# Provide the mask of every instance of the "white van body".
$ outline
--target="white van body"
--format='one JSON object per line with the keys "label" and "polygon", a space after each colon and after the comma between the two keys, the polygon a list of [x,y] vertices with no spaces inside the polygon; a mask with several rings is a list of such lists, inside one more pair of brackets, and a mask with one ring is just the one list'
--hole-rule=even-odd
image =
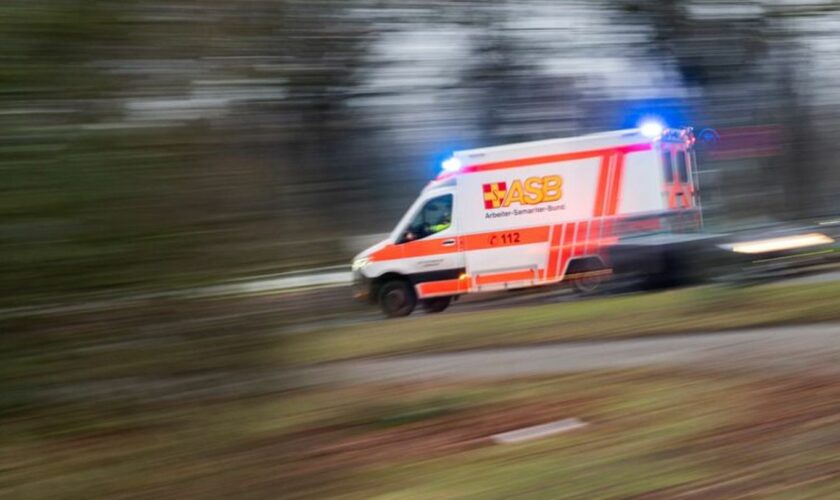
{"label": "white van body", "polygon": [[[353,265],[359,295],[374,298],[383,281],[401,279],[410,283],[418,300],[457,296],[461,294],[554,284],[578,272],[609,269],[603,250],[618,241],[618,225],[624,220],[642,220],[649,214],[655,224],[663,213],[698,208],[692,149],[694,139],[690,129],[670,129],[655,137],[646,137],[638,128],[569,138],[515,144],[457,152],[453,155],[459,170],[443,173],[426,187],[386,240],[357,255]],[[452,209],[449,222],[437,226],[433,234],[411,235],[410,227],[424,208],[439,202]],[[583,269],[575,263],[587,262]]]}

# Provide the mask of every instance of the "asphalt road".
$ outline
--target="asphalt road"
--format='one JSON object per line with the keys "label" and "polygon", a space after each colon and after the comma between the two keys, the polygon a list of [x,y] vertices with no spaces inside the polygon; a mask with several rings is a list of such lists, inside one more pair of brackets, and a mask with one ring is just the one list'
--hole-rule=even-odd
{"label": "asphalt road", "polygon": [[819,372],[840,372],[840,323],[755,329],[664,337],[538,345],[525,347],[488,349],[449,353],[399,356],[386,358],[346,361],[299,369],[287,375],[285,382],[303,385],[333,383],[413,382],[440,379],[462,379],[503,378],[573,373],[594,370],[604,370],[659,366],[675,366],[717,370],[775,370]]}
{"label": "asphalt road", "polygon": [[840,373],[840,322],[817,325],[754,329],[726,332],[591,342],[567,342],[524,347],[484,349],[448,353],[371,358],[295,367],[279,370],[230,373],[223,372],[164,378],[132,378],[73,383],[57,386],[45,394],[50,398],[69,401],[135,398],[161,401],[210,398],[224,396],[258,396],[284,390],[297,389],[327,384],[351,385],[377,383],[397,383],[456,380],[461,381],[584,373],[588,371],[673,367],[720,372],[757,372],[763,375],[806,373],[813,375]]}

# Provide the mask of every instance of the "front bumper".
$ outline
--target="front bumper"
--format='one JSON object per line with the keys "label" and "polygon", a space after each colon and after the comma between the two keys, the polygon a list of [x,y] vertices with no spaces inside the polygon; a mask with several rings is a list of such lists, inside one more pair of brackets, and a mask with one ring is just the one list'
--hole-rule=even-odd
{"label": "front bumper", "polygon": [[358,271],[353,271],[352,282],[352,290],[354,299],[360,302],[372,302],[371,285],[371,280],[363,275]]}

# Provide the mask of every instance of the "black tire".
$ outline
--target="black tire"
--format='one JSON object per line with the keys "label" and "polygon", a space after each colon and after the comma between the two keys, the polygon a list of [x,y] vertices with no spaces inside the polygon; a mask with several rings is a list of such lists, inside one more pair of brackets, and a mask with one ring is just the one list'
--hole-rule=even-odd
{"label": "black tire", "polygon": [[584,295],[592,295],[598,292],[604,280],[603,276],[592,276],[586,277],[578,278],[573,281],[573,286],[577,293]]}
{"label": "black tire", "polygon": [[421,303],[422,307],[426,312],[431,313],[439,313],[443,311],[448,308],[452,301],[452,297],[446,296],[448,297],[439,297],[423,300]]}
{"label": "black tire", "polygon": [[393,280],[387,282],[381,286],[377,297],[379,305],[386,316],[391,318],[407,316],[415,309],[417,302],[417,298],[413,286],[409,283],[403,280]]}
{"label": "black tire", "polygon": [[603,263],[594,259],[586,259],[588,260],[573,263],[575,267],[571,266],[567,272],[572,274],[572,285],[577,292],[582,295],[592,295],[598,293],[606,279],[603,272],[607,270]]}

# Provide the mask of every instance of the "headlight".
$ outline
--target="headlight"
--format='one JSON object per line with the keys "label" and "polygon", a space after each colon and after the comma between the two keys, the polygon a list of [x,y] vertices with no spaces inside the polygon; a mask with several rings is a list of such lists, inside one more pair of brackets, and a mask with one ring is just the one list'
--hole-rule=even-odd
{"label": "headlight", "polygon": [[370,262],[370,258],[366,257],[362,258],[360,258],[353,261],[352,266],[352,271],[356,271],[360,270],[364,267]]}
{"label": "headlight", "polygon": [[731,246],[731,250],[738,253],[754,254],[781,251],[829,244],[835,242],[832,238],[820,233],[812,233],[808,234],[784,237],[738,243]]}

